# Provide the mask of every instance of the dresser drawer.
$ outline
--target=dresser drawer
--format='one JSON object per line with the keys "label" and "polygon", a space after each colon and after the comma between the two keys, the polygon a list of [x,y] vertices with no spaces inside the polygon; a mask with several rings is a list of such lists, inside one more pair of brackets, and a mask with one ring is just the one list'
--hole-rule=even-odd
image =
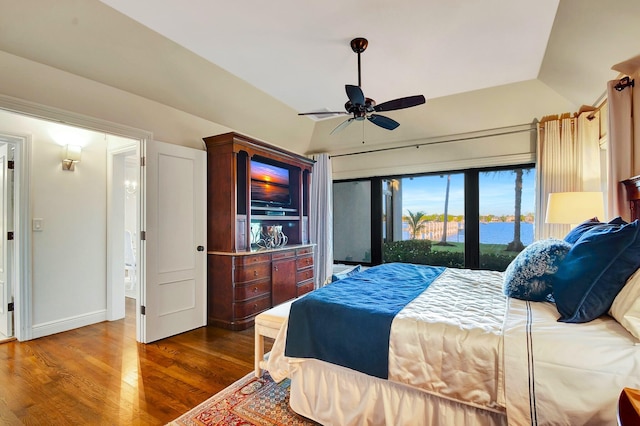
{"label": "dresser drawer", "polygon": [[260,263],[253,265],[249,265],[240,267],[236,267],[234,274],[234,280],[236,284],[262,279],[270,279],[271,275],[271,262],[265,263]]}
{"label": "dresser drawer", "polygon": [[294,257],[296,253],[294,250],[288,250],[286,251],[279,251],[272,253],[272,260],[276,260],[281,259]]}
{"label": "dresser drawer", "polygon": [[234,303],[234,316],[236,320],[248,317],[259,313],[270,308],[271,306],[271,300],[270,296],[260,298],[245,302],[238,303]]}
{"label": "dresser drawer", "polygon": [[263,254],[249,255],[242,256],[238,256],[234,257],[236,266],[246,265],[250,265],[267,262],[270,262],[271,258],[271,255],[267,253]]}
{"label": "dresser drawer", "polygon": [[313,248],[311,247],[306,247],[304,248],[300,248],[296,250],[296,254],[297,256],[301,256],[306,254],[310,254],[313,253]]}
{"label": "dresser drawer", "polygon": [[296,276],[296,281],[297,283],[301,283],[304,281],[306,281],[314,278],[314,270],[311,268],[303,270],[297,271]]}
{"label": "dresser drawer", "polygon": [[312,278],[311,280],[303,282],[298,284],[297,289],[297,297],[299,297],[313,290],[314,288],[314,281]]}
{"label": "dresser drawer", "polygon": [[260,296],[269,294],[271,287],[271,282],[268,280],[264,281],[259,281],[246,285],[237,285],[235,288],[235,301],[237,302],[242,301]]}
{"label": "dresser drawer", "polygon": [[296,260],[297,269],[299,270],[313,266],[313,256],[312,254],[301,257]]}

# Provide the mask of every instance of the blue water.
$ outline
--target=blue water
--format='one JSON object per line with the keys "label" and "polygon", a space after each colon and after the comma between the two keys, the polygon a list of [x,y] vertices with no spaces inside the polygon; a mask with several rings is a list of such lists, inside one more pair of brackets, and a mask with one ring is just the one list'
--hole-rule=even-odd
{"label": "blue water", "polygon": [[[493,222],[489,223],[480,223],[480,243],[493,244],[507,244],[513,240],[514,224],[513,222]],[[529,245],[533,240],[533,224],[529,223],[521,222],[520,226],[521,242],[525,245]],[[461,242],[464,241],[464,234],[462,238]]]}
{"label": "blue water", "polygon": [[[507,244],[513,240],[514,222],[492,222],[490,223],[480,223],[480,243],[491,244]],[[520,229],[522,242],[525,246],[533,242],[533,223],[521,222]],[[447,241],[454,242],[464,242],[464,229],[460,233],[447,237]],[[403,239],[409,239],[409,232],[403,232]]]}

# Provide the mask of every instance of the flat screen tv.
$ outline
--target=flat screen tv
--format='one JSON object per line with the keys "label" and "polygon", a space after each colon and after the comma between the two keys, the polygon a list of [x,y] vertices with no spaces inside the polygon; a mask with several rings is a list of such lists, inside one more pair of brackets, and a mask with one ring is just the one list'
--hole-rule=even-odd
{"label": "flat screen tv", "polygon": [[289,183],[289,169],[273,165],[257,160],[251,160],[250,165],[251,171],[250,175],[251,179],[251,199],[252,205],[259,206],[265,206],[288,207],[291,205],[291,197]]}

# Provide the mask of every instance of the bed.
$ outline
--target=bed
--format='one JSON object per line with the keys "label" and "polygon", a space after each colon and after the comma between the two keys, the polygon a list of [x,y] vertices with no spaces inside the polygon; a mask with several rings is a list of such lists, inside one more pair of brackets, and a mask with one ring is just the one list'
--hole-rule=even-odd
{"label": "bed", "polygon": [[266,368],[276,381],[291,378],[291,409],[324,425],[388,424],[479,425],[588,425],[616,424],[616,404],[622,388],[640,388],[640,302],[636,304],[640,291],[640,237],[637,221],[627,223],[619,218],[604,224],[594,218],[576,227],[562,240],[551,239],[530,244],[504,272],[483,271],[404,264],[384,264],[348,277],[313,292],[291,305],[291,314],[278,333]]}

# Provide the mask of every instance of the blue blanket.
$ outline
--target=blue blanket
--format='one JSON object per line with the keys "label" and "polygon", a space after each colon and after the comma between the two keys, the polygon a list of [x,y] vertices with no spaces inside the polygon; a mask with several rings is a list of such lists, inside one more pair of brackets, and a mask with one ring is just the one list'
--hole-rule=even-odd
{"label": "blue blanket", "polygon": [[443,272],[445,268],[410,264],[392,263],[377,266],[347,278],[335,282],[306,295],[292,304],[289,317],[285,354],[290,357],[313,358],[339,365],[384,379],[388,378],[388,353],[391,323],[398,312],[422,292]]}

